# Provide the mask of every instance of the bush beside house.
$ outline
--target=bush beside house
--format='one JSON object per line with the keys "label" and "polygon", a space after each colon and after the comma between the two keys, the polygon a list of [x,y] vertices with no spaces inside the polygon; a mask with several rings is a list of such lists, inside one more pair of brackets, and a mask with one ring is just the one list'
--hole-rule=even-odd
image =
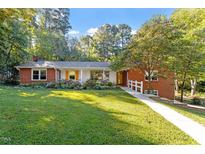
{"label": "bush beside house", "polygon": [[43,88],[60,89],[72,89],[76,90],[89,89],[101,90],[105,89],[109,89],[116,88],[116,85],[115,85],[111,82],[107,80],[92,80],[90,79],[85,82],[86,83],[81,84],[79,81],[73,80],[63,80],[56,82],[52,82],[36,83],[29,84],[25,85],[20,85],[24,87],[39,88]]}

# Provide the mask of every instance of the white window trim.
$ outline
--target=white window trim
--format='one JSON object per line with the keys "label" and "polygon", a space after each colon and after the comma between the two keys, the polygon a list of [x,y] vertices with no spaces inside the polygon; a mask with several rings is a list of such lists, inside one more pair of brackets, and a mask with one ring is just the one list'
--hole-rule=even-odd
{"label": "white window trim", "polygon": [[[31,74],[31,80],[34,81],[47,81],[47,69],[32,69]],[[46,72],[46,79],[40,79],[41,74],[41,70],[45,70]],[[39,75],[38,79],[33,79],[33,71],[39,71]]]}
{"label": "white window trim", "polygon": [[[145,81],[150,81],[149,80],[145,79],[147,78],[146,77],[146,72],[148,71],[145,71],[144,78]],[[156,82],[159,80],[157,75],[157,80],[152,80],[152,77],[151,79],[150,82],[151,81]],[[159,73],[157,72],[159,71],[155,70],[152,72],[156,72]]]}

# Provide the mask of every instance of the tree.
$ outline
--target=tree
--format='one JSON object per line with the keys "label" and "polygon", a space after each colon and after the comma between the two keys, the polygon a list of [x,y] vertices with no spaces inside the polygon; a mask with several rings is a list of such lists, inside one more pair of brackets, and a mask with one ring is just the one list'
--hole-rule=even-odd
{"label": "tree", "polygon": [[71,27],[69,21],[69,9],[38,9],[38,13],[35,19],[34,23],[35,27],[34,34],[32,38],[33,41],[33,45],[31,49],[30,49],[33,54],[47,60],[64,60],[66,53],[69,49],[68,48],[68,44],[67,40],[68,32],[69,31]]}
{"label": "tree", "polygon": [[100,61],[113,61],[117,55],[121,54],[121,53],[123,49],[128,43],[130,41],[131,35],[131,28],[127,25],[123,24],[117,25],[104,24],[106,25],[101,26],[94,35],[93,38],[94,45],[94,49],[98,56]]}
{"label": "tree", "polygon": [[81,52],[78,50],[78,46],[79,42],[77,38],[73,37],[71,37],[70,39],[69,37],[68,44],[68,50],[66,51],[64,60],[73,61],[81,61],[83,60],[82,56],[83,57]]}
{"label": "tree", "polygon": [[97,59],[97,53],[95,52],[94,41],[92,36],[88,35],[84,36],[82,36],[79,41],[77,45],[77,48],[80,53],[81,51],[81,55],[84,60],[89,61],[96,61]]}
{"label": "tree", "polygon": [[33,9],[1,9],[0,14],[1,18],[0,19],[0,70],[1,77],[5,80],[16,78],[16,69],[13,67],[21,62],[25,62],[28,58],[29,52],[28,54],[29,40],[29,36],[31,35],[32,31],[31,23],[35,14],[35,10]]}
{"label": "tree", "polygon": [[[159,70],[158,71],[156,75],[164,77],[166,77],[166,73],[168,68],[168,63],[167,62],[169,55],[168,53],[170,52],[172,47],[172,43],[171,41],[174,36],[175,38],[175,33],[172,25],[169,21],[165,16],[155,16],[143,25],[137,32],[133,37],[133,38],[126,51],[124,54],[122,62],[121,67],[137,68],[139,69],[144,73],[145,73],[148,79],[148,93],[150,92],[151,88],[151,82],[152,74],[153,76],[155,70]],[[125,63],[127,63],[126,67]]]}
{"label": "tree", "polygon": [[118,31],[117,38],[119,42],[118,41],[119,48],[120,46],[123,51],[123,48],[127,46],[128,44],[129,42],[130,44],[131,35],[131,31],[132,31],[131,27],[125,24],[119,24],[118,26],[117,24]]}
{"label": "tree", "polygon": [[69,9],[63,8],[56,8],[54,9],[47,8],[43,9],[39,9],[39,15],[43,17],[44,24],[44,28],[49,30],[53,32],[61,33],[65,36],[71,28],[69,21],[69,16],[70,14]]}
{"label": "tree", "polygon": [[191,88],[192,94],[193,96],[196,90],[196,85],[197,79],[201,76],[204,71],[205,44],[204,40],[205,36],[205,10],[203,9],[178,9],[171,15],[171,20],[176,28],[180,33],[179,37],[176,38],[174,45],[173,55],[171,56],[172,62],[172,68],[175,73],[176,73],[176,77],[180,85],[181,91],[181,102],[183,102],[183,96],[184,92],[185,84],[189,80],[191,80]]}

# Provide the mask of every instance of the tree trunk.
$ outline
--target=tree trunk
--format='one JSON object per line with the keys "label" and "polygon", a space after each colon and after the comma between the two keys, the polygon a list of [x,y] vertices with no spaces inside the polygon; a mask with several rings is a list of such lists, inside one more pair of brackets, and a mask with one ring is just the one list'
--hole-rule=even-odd
{"label": "tree trunk", "polygon": [[181,88],[181,94],[180,101],[183,102],[183,100],[184,88]]}
{"label": "tree trunk", "polygon": [[191,97],[193,97],[195,95],[196,91],[196,87],[197,81],[196,83],[196,79],[195,77],[192,81],[191,79]]}
{"label": "tree trunk", "polygon": [[150,72],[149,70],[148,77],[148,94],[150,94],[151,86],[151,77]]}
{"label": "tree trunk", "polygon": [[185,72],[182,83],[181,88],[181,96],[180,101],[183,102],[184,90],[185,83],[186,79],[186,72]]}
{"label": "tree trunk", "polygon": [[179,88],[178,81],[176,78],[175,83],[175,89],[177,93],[179,92]]}

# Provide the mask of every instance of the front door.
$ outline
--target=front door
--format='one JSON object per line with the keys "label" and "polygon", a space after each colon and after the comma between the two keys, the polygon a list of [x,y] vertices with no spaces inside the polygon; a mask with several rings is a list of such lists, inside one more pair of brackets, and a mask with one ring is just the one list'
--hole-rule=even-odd
{"label": "front door", "polygon": [[117,72],[117,83],[118,85],[122,85],[123,81],[123,76],[122,72]]}

